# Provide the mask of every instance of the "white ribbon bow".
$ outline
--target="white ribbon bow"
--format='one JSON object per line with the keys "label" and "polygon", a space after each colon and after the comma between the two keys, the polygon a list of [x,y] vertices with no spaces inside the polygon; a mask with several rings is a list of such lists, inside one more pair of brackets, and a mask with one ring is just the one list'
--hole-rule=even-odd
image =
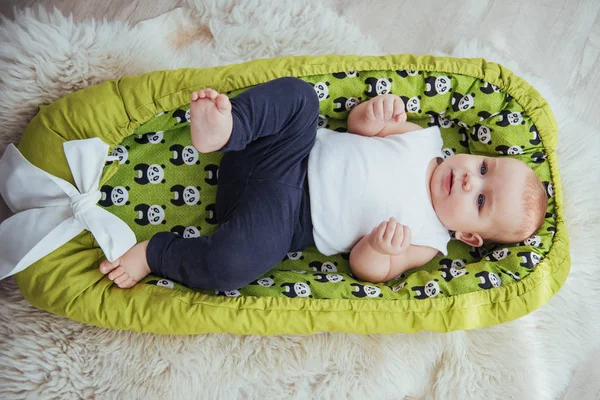
{"label": "white ribbon bow", "polygon": [[78,235],[84,229],[92,233],[108,260],[112,262],[121,256],[136,243],[135,235],[125,222],[96,204],[102,196],[98,188],[105,161],[112,158],[107,157],[109,146],[97,138],[64,142],[63,147],[70,169],[77,187],[34,166],[25,159],[13,144],[9,145],[0,161],[0,194],[8,206],[15,214],[0,224],[0,279],[18,273]]}

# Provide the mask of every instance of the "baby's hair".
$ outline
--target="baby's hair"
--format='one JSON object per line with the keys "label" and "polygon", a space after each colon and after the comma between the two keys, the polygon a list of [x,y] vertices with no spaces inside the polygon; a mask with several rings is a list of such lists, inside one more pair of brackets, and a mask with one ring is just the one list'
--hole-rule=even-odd
{"label": "baby's hair", "polygon": [[523,188],[522,189],[521,201],[519,205],[523,211],[521,223],[513,231],[496,231],[484,239],[492,242],[509,244],[521,242],[530,237],[542,226],[548,205],[548,198],[546,190],[543,184],[532,169],[530,169]]}

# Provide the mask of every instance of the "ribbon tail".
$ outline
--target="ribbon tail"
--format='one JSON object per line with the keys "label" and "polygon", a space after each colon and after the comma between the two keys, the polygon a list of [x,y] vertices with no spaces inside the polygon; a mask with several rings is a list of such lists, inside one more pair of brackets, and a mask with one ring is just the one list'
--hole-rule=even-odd
{"label": "ribbon tail", "polygon": [[107,157],[109,146],[99,138],[90,138],[88,139],[69,141],[63,143],[64,152],[72,174],[77,187],[81,193],[97,191]]}
{"label": "ribbon tail", "polygon": [[0,160],[0,194],[11,210],[16,213],[35,208],[68,205],[69,200],[63,187],[67,187],[67,191],[76,189],[69,183],[51,175],[35,166],[25,159],[15,146],[10,144],[6,149],[4,154]]}
{"label": "ribbon tail", "polygon": [[108,260],[112,262],[119,258],[128,250],[137,243],[135,235],[129,226],[122,220],[99,206],[95,206],[87,211],[80,217],[92,234]]}
{"label": "ribbon tail", "polygon": [[69,207],[55,207],[55,210],[43,209],[28,210],[17,214],[4,221],[0,226],[0,236],[2,240],[0,247],[0,280],[23,270],[69,241],[83,230],[83,226],[73,218]]}

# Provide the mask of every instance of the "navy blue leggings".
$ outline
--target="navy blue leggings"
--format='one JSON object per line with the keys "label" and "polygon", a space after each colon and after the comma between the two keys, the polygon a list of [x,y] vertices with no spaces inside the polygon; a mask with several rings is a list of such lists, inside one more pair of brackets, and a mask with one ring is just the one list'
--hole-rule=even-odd
{"label": "navy blue leggings", "polygon": [[152,274],[179,282],[189,287],[223,291],[238,289],[250,283],[282,261],[289,251],[300,251],[314,243],[310,213],[307,179],[308,155],[315,141],[319,104],[318,99],[311,85],[296,78],[280,78],[249,89],[232,99],[233,128],[230,140],[220,151],[225,153],[220,164],[215,212],[219,228],[213,235],[187,239],[169,232],[158,233],[150,240],[146,254]]}

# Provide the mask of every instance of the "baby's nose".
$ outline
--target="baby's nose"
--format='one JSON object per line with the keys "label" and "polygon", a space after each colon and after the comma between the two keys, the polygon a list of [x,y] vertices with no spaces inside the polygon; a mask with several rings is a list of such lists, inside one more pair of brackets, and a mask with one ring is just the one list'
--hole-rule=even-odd
{"label": "baby's nose", "polygon": [[463,190],[468,191],[471,189],[471,175],[467,172],[463,175],[462,186]]}

